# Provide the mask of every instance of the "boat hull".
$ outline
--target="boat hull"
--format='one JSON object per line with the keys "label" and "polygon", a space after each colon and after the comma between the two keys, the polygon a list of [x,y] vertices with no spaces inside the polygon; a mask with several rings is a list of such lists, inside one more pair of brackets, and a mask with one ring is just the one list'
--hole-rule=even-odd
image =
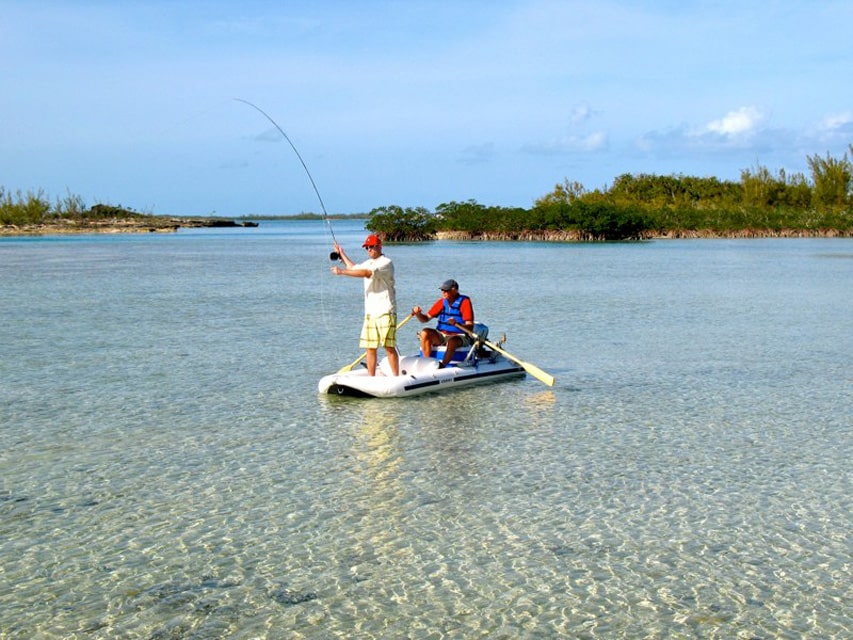
{"label": "boat hull", "polygon": [[364,366],[344,373],[328,374],[320,380],[318,387],[319,393],[332,395],[382,398],[411,396],[453,390],[473,385],[490,383],[525,377],[525,371],[521,366],[499,355],[491,358],[461,363],[455,363],[440,369],[438,359],[415,356],[400,357],[400,375],[393,376],[386,358],[382,360],[375,376],[370,376]]}

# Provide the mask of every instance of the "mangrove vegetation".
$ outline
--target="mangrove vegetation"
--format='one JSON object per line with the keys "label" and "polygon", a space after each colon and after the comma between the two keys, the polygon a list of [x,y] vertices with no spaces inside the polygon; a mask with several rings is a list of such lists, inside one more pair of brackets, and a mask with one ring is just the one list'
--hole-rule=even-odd
{"label": "mangrove vegetation", "polygon": [[819,235],[853,236],[853,164],[846,153],[840,158],[813,156],[808,158],[810,177],[799,173],[790,175],[783,170],[774,173],[762,166],[743,170],[738,182],[678,175],[625,174],[617,177],[609,188],[587,191],[581,183],[566,180],[538,199],[530,209],[487,206],[474,201],[442,203],[432,212],[422,208],[404,208],[394,205],[377,208],[370,212],[367,228],[391,241],[428,239],[438,237],[604,241],[639,239],[655,237],[812,236]]}

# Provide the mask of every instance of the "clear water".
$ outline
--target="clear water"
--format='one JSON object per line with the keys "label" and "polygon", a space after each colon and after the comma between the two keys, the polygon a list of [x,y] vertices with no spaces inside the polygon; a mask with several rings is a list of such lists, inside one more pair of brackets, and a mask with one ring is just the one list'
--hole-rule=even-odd
{"label": "clear water", "polygon": [[[851,459],[853,455],[853,243],[849,240],[698,240],[619,245],[448,242],[387,247],[398,268],[398,299],[403,307],[433,302],[439,282],[454,276],[496,338],[505,330],[507,351],[557,376],[554,389],[526,380],[400,400],[360,400],[317,396],[317,380],[357,357],[362,285],[330,274],[328,230],[319,222],[279,222],[252,229],[183,231],[173,235],[50,237],[0,240],[0,638],[853,638]],[[364,233],[357,222],[335,222],[334,232],[355,257]],[[414,322],[401,335],[404,350],[416,350]]]}

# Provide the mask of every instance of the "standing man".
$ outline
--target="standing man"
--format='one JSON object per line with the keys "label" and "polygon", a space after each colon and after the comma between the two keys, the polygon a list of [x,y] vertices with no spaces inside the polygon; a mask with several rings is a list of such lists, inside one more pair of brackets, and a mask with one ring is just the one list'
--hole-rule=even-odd
{"label": "standing man", "polygon": [[436,329],[424,328],[420,333],[421,350],[424,357],[429,357],[432,347],[446,345],[445,353],[439,366],[441,369],[450,362],[456,350],[461,346],[471,344],[468,336],[458,329],[456,325],[463,325],[470,330],[474,330],[474,313],[470,298],[459,293],[459,284],[453,279],[448,279],[439,286],[443,296],[435,302],[426,314],[420,306],[413,307],[412,314],[421,322],[426,322],[433,318],[438,317]]}
{"label": "standing man", "polygon": [[364,310],[365,316],[360,338],[360,347],[366,349],[366,362],[369,375],[375,377],[377,364],[377,349],[381,346],[385,347],[392,372],[395,376],[399,375],[399,359],[396,347],[396,298],[394,268],[392,261],[382,253],[381,239],[376,235],[370,234],[362,245],[368,252],[368,259],[356,265],[348,256],[337,242],[334,247],[346,267],[332,266],[332,274],[364,278]]}

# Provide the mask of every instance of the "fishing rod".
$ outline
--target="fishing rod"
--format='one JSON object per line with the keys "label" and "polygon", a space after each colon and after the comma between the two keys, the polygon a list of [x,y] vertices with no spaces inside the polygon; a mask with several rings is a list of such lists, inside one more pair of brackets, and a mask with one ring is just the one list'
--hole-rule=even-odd
{"label": "fishing rod", "polygon": [[[314,180],[304,160],[292,141],[282,128],[268,114],[255,104],[244,99],[238,98],[234,98],[234,100],[241,102],[255,109],[271,122],[289,144],[303,167],[317,197],[321,206],[323,218],[327,225],[334,244],[337,246],[338,244],[322,198]],[[337,261],[341,259],[337,251],[330,252],[330,260]]]}

